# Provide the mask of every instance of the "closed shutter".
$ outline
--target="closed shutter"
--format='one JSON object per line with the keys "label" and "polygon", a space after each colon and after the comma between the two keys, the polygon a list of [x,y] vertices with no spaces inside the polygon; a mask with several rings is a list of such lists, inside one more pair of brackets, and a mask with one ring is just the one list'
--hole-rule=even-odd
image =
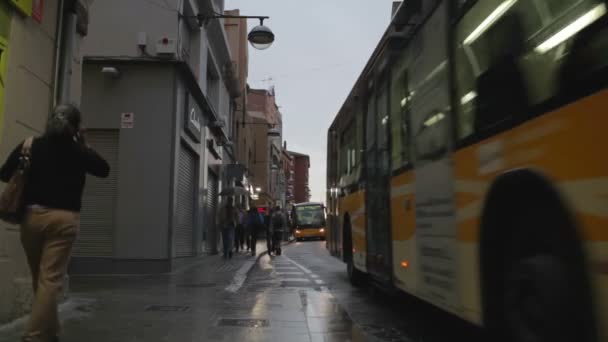
{"label": "closed shutter", "polygon": [[195,210],[196,176],[196,158],[194,154],[182,145],[180,152],[179,159],[178,193],[176,213],[177,217],[177,225],[175,231],[175,242],[176,256],[181,257],[194,256],[194,236]]}
{"label": "closed shutter", "polygon": [[208,179],[207,190],[208,188],[207,197],[207,221],[206,230],[207,232],[211,231],[215,229],[215,221],[217,213],[218,193],[218,178],[213,172],[209,171],[208,175]]}
{"label": "closed shutter", "polygon": [[81,224],[79,236],[74,248],[74,256],[83,257],[113,257],[117,188],[118,172],[119,130],[88,130],[87,135],[87,140],[91,147],[101,155],[110,164],[110,173],[108,178],[98,178],[87,174],[86,184],[83,196],[83,204],[81,212]]}

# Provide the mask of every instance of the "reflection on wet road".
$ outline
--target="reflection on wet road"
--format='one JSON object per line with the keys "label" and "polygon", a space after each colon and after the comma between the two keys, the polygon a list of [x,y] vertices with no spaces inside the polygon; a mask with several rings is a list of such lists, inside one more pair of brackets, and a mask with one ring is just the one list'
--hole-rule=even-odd
{"label": "reflection on wet road", "polygon": [[[478,330],[413,299],[402,296],[388,295],[372,285],[354,289],[347,280],[344,263],[328,255],[323,242],[301,242],[285,247],[283,256],[263,256],[257,260],[246,254],[239,254],[229,261],[214,256],[206,257],[179,273],[163,275],[105,276],[82,276],[73,278],[69,301],[62,305],[61,315],[64,328],[63,341],[110,342],[238,341],[315,342],[361,341],[408,342],[481,341]],[[23,327],[16,324],[0,329],[0,342],[18,341]]]}
{"label": "reflection on wet road", "polygon": [[[290,267],[296,266],[301,274],[290,274],[290,276],[307,279],[311,281],[305,291],[309,301],[312,297],[320,307],[332,308],[334,316],[319,320],[313,320],[313,325],[320,322],[342,333],[342,341],[354,341],[360,339],[367,341],[407,341],[422,342],[465,341],[470,342],[483,341],[479,329],[441,312],[426,304],[403,294],[390,294],[371,285],[356,289],[350,285],[346,276],[344,263],[330,256],[325,248],[325,242],[299,242],[285,249],[285,258],[277,257],[271,262]],[[275,272],[282,281],[287,281],[280,272]],[[348,324],[348,329],[343,325]],[[307,313],[312,311],[307,309]]]}

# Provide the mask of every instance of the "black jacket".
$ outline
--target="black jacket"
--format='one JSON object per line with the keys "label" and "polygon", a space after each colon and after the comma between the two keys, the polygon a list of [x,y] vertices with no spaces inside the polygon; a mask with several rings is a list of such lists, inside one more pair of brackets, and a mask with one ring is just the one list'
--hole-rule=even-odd
{"label": "black jacket", "polygon": [[[34,139],[32,146],[30,172],[25,187],[25,205],[39,205],[51,208],[75,211],[81,211],[81,201],[87,173],[95,176],[104,178],[109,175],[109,165],[100,155],[90,148],[71,140],[61,140],[43,137]],[[0,180],[8,182],[18,166],[23,143],[21,143],[12,152],[0,170]]]}

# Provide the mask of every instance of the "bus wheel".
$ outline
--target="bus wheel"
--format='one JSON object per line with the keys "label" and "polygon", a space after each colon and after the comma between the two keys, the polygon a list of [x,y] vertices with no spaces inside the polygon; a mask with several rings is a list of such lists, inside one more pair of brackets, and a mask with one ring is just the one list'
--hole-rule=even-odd
{"label": "bus wheel", "polygon": [[567,266],[556,257],[548,254],[540,254],[515,261],[506,267],[505,282],[503,301],[504,305],[503,310],[504,326],[501,330],[510,337],[508,341],[536,342],[553,341],[573,341],[578,339],[577,333],[576,320],[572,315],[576,315],[576,303],[572,303],[572,297],[569,287],[570,282],[567,272]]}
{"label": "bus wheel", "polygon": [[543,177],[529,170],[518,170],[499,176],[488,193],[482,217],[480,240],[480,260],[482,288],[483,321],[492,341],[519,342],[598,342],[593,298],[583,245],[576,229],[577,225],[552,184]]}
{"label": "bus wheel", "polygon": [[351,257],[347,262],[347,270],[348,278],[351,284],[356,287],[361,286],[364,282],[365,278],[365,274],[354,267],[353,261]]}

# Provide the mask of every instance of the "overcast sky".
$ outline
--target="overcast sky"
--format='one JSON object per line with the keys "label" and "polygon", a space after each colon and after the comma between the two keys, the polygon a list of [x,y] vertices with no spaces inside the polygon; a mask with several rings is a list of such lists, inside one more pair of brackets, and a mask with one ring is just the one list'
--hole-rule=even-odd
{"label": "overcast sky", "polygon": [[[226,9],[240,9],[242,15],[262,15],[272,17],[264,23],[272,29],[276,37],[275,43],[267,50],[259,51],[250,47],[249,84],[254,88],[268,88],[272,85],[276,87],[277,102],[283,115],[284,135],[289,150],[309,154],[311,158],[310,183],[313,201],[325,200],[326,135],[330,125],[389,23],[393,0],[226,0]],[[249,20],[249,28],[260,23],[256,20]]]}

